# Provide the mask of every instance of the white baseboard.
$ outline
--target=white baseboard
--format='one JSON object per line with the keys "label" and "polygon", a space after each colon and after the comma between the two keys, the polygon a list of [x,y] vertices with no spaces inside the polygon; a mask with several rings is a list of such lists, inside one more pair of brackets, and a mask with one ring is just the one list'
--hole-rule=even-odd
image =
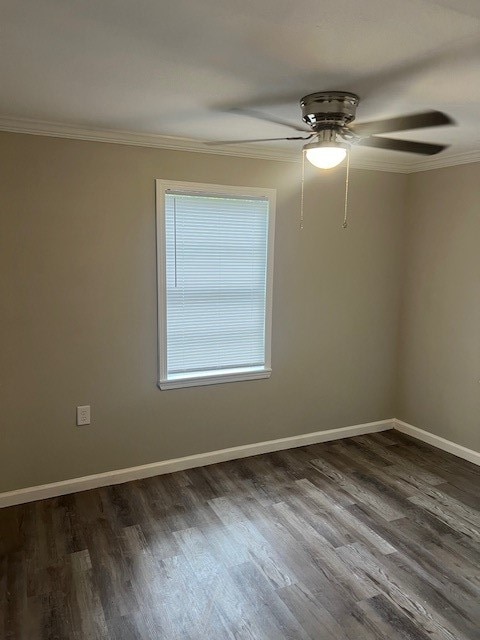
{"label": "white baseboard", "polygon": [[395,429],[410,436],[425,442],[472,463],[480,466],[480,452],[478,452],[455,443],[409,424],[395,418],[393,421]]}
{"label": "white baseboard", "polygon": [[173,472],[286,449],[388,430],[392,428],[480,466],[480,453],[413,426],[398,419],[389,419],[380,421],[321,431],[240,446],[179,458],[77,478],[0,493],[0,508],[53,497],[95,488],[112,485]]}
{"label": "white baseboard", "polygon": [[266,453],[324,442],[349,437],[383,431],[393,428],[394,419],[380,421],[310,433],[257,443],[240,446],[128,468],[57,482],[0,493],[0,508],[53,497],[90,489],[111,485],[173,472]]}

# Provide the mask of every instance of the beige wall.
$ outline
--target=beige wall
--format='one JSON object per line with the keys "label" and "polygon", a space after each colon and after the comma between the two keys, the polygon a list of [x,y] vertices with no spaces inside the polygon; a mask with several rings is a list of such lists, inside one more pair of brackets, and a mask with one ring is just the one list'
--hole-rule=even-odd
{"label": "beige wall", "polygon": [[406,221],[405,270],[399,352],[399,389],[397,417],[428,431],[480,452],[480,164],[471,164],[409,175]]}
{"label": "beige wall", "polygon": [[[341,230],[344,170],[323,174],[310,171],[306,194],[306,229],[298,232],[300,165],[4,133],[0,135],[0,404],[1,410],[0,491],[13,489],[243,444],[392,417],[394,408],[397,332],[405,176],[379,172],[353,171],[351,181],[351,227],[346,231]],[[277,188],[273,329],[273,375],[267,380],[165,391],[156,388],[156,324],[154,178]],[[81,404],[92,404],[92,426],[75,427],[75,406]]]}

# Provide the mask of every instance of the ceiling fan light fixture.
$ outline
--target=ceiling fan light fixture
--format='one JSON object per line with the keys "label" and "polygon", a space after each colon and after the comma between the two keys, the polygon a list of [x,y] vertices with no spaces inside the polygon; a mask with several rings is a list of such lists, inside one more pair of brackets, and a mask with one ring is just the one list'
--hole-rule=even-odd
{"label": "ceiling fan light fixture", "polygon": [[342,143],[333,141],[324,141],[306,144],[303,148],[306,153],[306,157],[309,162],[316,167],[322,169],[329,169],[338,166],[346,157],[349,147],[346,143]]}

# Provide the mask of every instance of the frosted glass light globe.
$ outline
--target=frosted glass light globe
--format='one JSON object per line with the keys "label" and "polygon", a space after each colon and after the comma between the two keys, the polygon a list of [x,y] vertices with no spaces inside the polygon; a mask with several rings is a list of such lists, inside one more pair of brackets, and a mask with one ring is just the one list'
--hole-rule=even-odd
{"label": "frosted glass light globe", "polygon": [[308,148],[306,151],[306,156],[309,162],[318,168],[325,169],[333,168],[342,162],[345,158],[347,152],[345,148],[334,146],[320,146],[318,147]]}

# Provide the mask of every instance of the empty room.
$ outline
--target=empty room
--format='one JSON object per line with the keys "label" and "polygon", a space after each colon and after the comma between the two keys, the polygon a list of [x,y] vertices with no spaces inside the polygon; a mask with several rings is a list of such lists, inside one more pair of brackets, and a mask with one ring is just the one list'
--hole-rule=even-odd
{"label": "empty room", "polygon": [[0,640],[480,640],[480,4],[475,0],[202,0],[0,0]]}

